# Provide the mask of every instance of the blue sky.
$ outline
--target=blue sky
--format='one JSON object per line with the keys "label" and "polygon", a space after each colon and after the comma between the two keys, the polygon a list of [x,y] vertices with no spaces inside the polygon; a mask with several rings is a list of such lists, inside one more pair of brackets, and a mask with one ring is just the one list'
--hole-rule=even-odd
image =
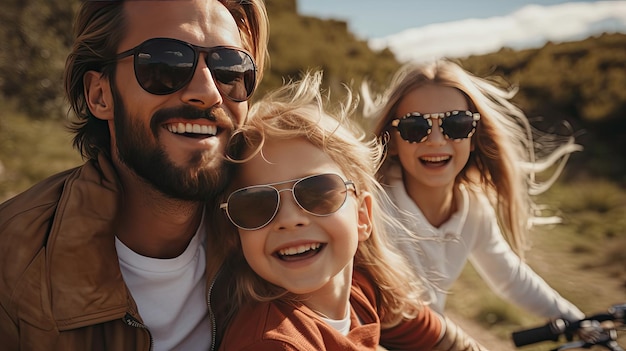
{"label": "blue sky", "polygon": [[518,49],[542,47],[547,41],[558,42],[581,40],[604,33],[626,33],[626,0],[598,1],[579,1],[545,0],[532,1],[516,0],[320,0],[298,0],[298,11],[302,14],[325,18],[333,18],[347,21],[350,30],[363,40],[367,40],[371,48],[378,50],[388,47],[400,61],[422,61],[442,57],[463,57],[474,54],[484,54],[496,51],[503,47]]}
{"label": "blue sky", "polygon": [[382,37],[397,33],[403,30],[435,23],[449,22],[472,18],[480,19],[506,15],[520,9],[526,5],[536,4],[545,6],[577,1],[551,0],[528,1],[524,0],[386,0],[297,0],[298,13],[323,18],[333,18],[347,21],[351,31],[363,39],[368,39]]}

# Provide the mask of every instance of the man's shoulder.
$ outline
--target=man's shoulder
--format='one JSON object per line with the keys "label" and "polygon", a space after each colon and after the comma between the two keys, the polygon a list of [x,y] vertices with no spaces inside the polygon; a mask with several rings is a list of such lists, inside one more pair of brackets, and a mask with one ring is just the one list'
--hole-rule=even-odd
{"label": "man's shoulder", "polygon": [[66,189],[71,188],[71,182],[76,181],[83,181],[94,184],[99,187],[111,188],[106,184],[111,183],[105,178],[112,178],[112,175],[105,175],[101,170],[100,164],[96,161],[92,160],[80,166],[57,173],[37,183],[30,188],[0,204],[0,236],[4,233],[6,229],[15,226],[14,221],[27,218],[42,218],[39,216],[50,214],[49,212],[54,210],[60,201]]}
{"label": "man's shoulder", "polygon": [[0,205],[0,233],[4,231],[17,218],[33,212],[47,212],[50,208],[55,206],[59,199],[65,183],[67,179],[76,169],[70,169],[65,171],[55,174],[35,184],[30,188],[6,201]]}
{"label": "man's shoulder", "polygon": [[23,192],[8,200],[0,205],[0,254],[1,260],[10,260],[1,265],[5,274],[4,268],[15,270],[17,275],[22,265],[27,265],[46,244],[46,239],[53,226],[53,220],[59,211],[60,204],[65,195],[69,179],[78,178],[81,171],[86,165],[67,170],[53,175],[39,182]]}
{"label": "man's shoulder", "polygon": [[[40,271],[45,260],[42,252],[60,196],[65,180],[72,171],[68,170],[52,176],[36,184],[29,189],[8,200],[0,205],[0,292],[0,302],[8,312],[15,313],[12,306],[16,300],[24,298],[23,294],[17,293],[15,289],[24,282],[34,285],[36,274],[31,275],[24,273],[29,269],[33,272]],[[26,298],[31,302],[37,299]],[[42,307],[36,304],[37,308]]]}
{"label": "man's shoulder", "polygon": [[[16,316],[19,309],[23,315],[30,316],[29,322],[42,327],[52,319],[42,317],[42,308],[46,307],[51,272],[56,272],[57,276],[68,270],[73,271],[77,262],[85,263],[84,258],[96,251],[100,252],[105,249],[99,244],[106,238],[99,241],[94,239],[108,235],[118,203],[118,186],[96,162],[90,161],[83,165],[54,175],[36,184],[29,189],[0,205],[0,303],[6,311]],[[75,248],[90,244],[90,251],[79,250]],[[54,260],[55,264],[54,270],[49,267]],[[53,257],[54,252],[61,253]]]}

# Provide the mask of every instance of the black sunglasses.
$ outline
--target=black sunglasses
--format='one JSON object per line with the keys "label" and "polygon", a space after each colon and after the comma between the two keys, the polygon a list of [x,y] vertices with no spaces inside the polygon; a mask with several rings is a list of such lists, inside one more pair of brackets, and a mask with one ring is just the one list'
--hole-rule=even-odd
{"label": "black sunglasses", "polygon": [[[277,214],[280,204],[280,192],[290,190],[297,205],[308,213],[317,216],[328,216],[341,208],[347,199],[348,186],[352,186],[353,190],[357,191],[352,181],[345,181],[337,174],[329,173],[309,176],[304,178],[268,184],[251,186],[239,189],[230,194],[226,202],[219,205],[225,211],[230,221],[236,226],[245,230],[257,230],[269,224]],[[275,186],[290,183],[294,183],[292,187],[278,190]]]}
{"label": "black sunglasses", "polygon": [[432,131],[433,119],[438,119],[440,129],[446,139],[458,140],[468,138],[472,136],[480,119],[480,114],[469,111],[449,111],[449,112],[426,114],[421,114],[417,112],[411,112],[400,118],[395,119],[391,121],[391,126],[397,128],[403,140],[413,143],[425,142]]}
{"label": "black sunglasses", "polygon": [[227,46],[205,47],[197,46],[180,40],[169,38],[152,38],[131,49],[116,55],[115,61],[130,56],[134,56],[134,68],[137,81],[144,90],[154,95],[165,95],[174,93],[187,85],[194,75],[198,62],[201,53],[206,53],[206,63],[220,92],[231,100],[238,102],[247,101],[255,89],[256,81],[256,66],[251,55],[244,50]]}

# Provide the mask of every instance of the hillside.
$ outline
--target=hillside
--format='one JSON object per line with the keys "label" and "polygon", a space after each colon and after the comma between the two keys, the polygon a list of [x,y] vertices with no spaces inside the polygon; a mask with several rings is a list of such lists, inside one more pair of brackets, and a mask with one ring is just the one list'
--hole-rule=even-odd
{"label": "hillside", "polygon": [[559,121],[568,121],[578,136],[577,141],[585,147],[585,152],[573,157],[571,169],[582,171],[588,176],[602,176],[626,183],[626,90],[626,34],[606,34],[601,36],[589,38],[583,41],[558,44],[549,43],[539,49],[516,51],[504,49],[492,54],[467,58],[461,61],[467,69],[480,76],[498,76],[519,87],[519,92],[514,101],[527,112],[528,117],[543,118],[543,123],[536,123],[544,129],[556,126]]}
{"label": "hillside", "polygon": [[[566,172],[566,177],[598,176],[626,183],[626,119],[622,117],[626,112],[626,34],[612,34],[577,42],[558,44],[550,43],[539,49],[515,51],[506,48],[492,54],[459,59],[463,67],[480,76],[495,76],[505,82],[519,86],[519,92],[515,100],[531,117],[542,118],[541,129],[552,128],[566,120],[586,150],[571,159],[575,172]],[[6,48],[0,51],[0,100],[14,105],[30,119],[63,119],[67,110],[63,96],[61,80],[65,57],[71,38],[71,16],[80,0],[11,0],[3,4],[4,11],[0,13],[0,37]],[[380,87],[384,87],[399,64],[389,50],[374,53],[364,41],[358,39],[349,31],[345,22],[298,15],[295,0],[273,0],[267,2],[271,31],[269,46],[271,64],[255,96],[260,96],[288,79],[297,78],[302,71],[320,69],[325,71],[325,85],[335,100],[343,95],[342,83],[357,89],[364,78]]]}

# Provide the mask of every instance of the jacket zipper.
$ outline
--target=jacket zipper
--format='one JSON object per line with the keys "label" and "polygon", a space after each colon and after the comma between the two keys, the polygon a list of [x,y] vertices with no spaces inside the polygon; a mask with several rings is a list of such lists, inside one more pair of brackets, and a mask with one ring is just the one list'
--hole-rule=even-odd
{"label": "jacket zipper", "polygon": [[148,334],[150,338],[150,346],[149,350],[153,350],[153,339],[151,334],[149,330],[146,326],[131,315],[127,312],[123,319],[126,324],[132,327],[145,329]]}
{"label": "jacket zipper", "polygon": [[214,351],[216,339],[217,329],[216,322],[216,318],[211,306],[211,296],[214,285],[216,281],[222,270],[222,266],[220,268],[212,280],[207,293],[207,305],[210,318],[212,327],[212,336],[210,350]]}

